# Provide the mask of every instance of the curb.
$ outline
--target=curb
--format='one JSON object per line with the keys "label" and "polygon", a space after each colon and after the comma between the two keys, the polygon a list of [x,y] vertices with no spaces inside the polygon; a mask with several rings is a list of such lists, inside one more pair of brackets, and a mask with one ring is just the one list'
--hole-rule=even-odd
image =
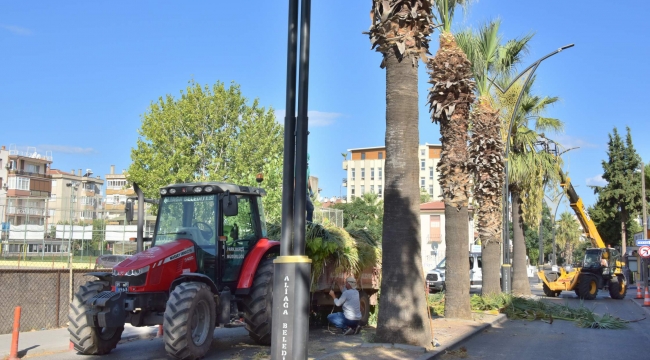
{"label": "curb", "polygon": [[448,350],[455,347],[464,342],[470,339],[470,338],[488,328],[504,323],[508,320],[506,314],[499,314],[496,319],[488,323],[484,323],[479,326],[471,331],[467,333],[463,336],[458,338],[458,340],[442,346],[434,348],[434,350],[415,359],[416,360],[427,360],[434,359],[438,356],[445,353],[447,349]]}

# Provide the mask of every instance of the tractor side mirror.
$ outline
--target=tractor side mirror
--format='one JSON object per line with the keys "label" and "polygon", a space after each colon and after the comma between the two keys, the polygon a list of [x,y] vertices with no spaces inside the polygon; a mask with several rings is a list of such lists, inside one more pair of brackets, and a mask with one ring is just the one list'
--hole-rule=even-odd
{"label": "tractor side mirror", "polygon": [[125,211],[126,221],[128,222],[132,222],[133,220],[133,202],[127,200],[125,204]]}
{"label": "tractor side mirror", "polygon": [[228,190],[223,197],[222,199],[223,211],[225,216],[236,216],[238,213],[238,200],[236,196],[237,195],[232,195]]}

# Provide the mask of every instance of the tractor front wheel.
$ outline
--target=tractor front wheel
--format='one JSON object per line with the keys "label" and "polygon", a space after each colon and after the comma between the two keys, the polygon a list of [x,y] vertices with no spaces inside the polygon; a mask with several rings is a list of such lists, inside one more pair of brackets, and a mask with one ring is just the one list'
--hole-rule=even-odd
{"label": "tractor front wheel", "polygon": [[70,334],[70,340],[78,352],[85,355],[102,355],[108,353],[115,348],[121,337],[124,327],[112,327],[108,328],[94,327],[88,321],[87,315],[90,309],[86,305],[86,301],[90,299],[100,292],[110,290],[109,282],[96,280],[97,281],[90,281],[80,287],[74,295],[73,300],[70,304],[68,330]]}
{"label": "tractor front wheel", "polygon": [[164,314],[163,327],[165,348],[168,354],[183,360],[194,360],[203,357],[210,348],[213,339],[216,317],[216,306],[213,293],[206,284],[199,282],[187,282],[179,285],[171,292]]}
{"label": "tractor front wheel", "polygon": [[273,280],[274,268],[273,259],[263,259],[259,264],[253,280],[252,286],[248,295],[244,297],[242,302],[244,306],[244,317],[247,329],[251,338],[259,344],[264,345],[271,345],[271,333],[273,289]]}
{"label": "tractor front wheel", "polygon": [[554,291],[549,288],[545,282],[543,285],[543,290],[544,294],[548,297],[557,297],[559,294],[559,292]]}

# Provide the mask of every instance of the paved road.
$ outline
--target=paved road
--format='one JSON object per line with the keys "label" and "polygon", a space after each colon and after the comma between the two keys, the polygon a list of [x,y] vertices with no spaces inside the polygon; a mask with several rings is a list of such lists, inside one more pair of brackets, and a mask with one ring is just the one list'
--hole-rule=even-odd
{"label": "paved road", "polygon": [[[500,327],[486,330],[461,344],[450,353],[437,357],[442,360],[458,359],[461,355],[467,359],[531,360],[564,359],[576,360],[611,359],[648,359],[650,339],[650,318],[629,324],[629,328],[624,330],[604,330],[579,328],[571,322],[557,320],[550,324],[539,321],[508,321]],[[630,320],[646,317],[650,312],[641,308],[630,299],[634,297],[636,290],[629,290],[625,300],[613,300],[602,290],[596,300],[584,302],[584,305],[600,314],[609,313],[620,318]],[[543,300],[562,304],[566,302],[571,306],[579,306],[580,302],[573,292],[561,294],[557,299],[546,298]],[[533,289],[535,295],[543,296],[541,289]],[[462,346],[466,351],[459,350]]]}

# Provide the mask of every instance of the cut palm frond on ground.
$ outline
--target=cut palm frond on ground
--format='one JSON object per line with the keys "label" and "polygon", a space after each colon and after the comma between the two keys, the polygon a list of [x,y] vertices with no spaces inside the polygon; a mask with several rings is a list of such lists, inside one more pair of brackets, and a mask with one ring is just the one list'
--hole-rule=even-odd
{"label": "cut palm frond on ground", "polygon": [[[579,327],[599,329],[622,329],[627,328],[627,323],[639,320],[627,321],[606,313],[601,316],[596,314],[581,303],[579,307],[571,307],[566,303],[562,305],[527,298],[515,297],[505,294],[497,294],[486,296],[473,295],[470,300],[472,311],[498,311],[507,315],[510,320],[540,320],[552,324],[554,320],[574,321]],[[444,292],[428,296],[429,306],[432,315],[442,316],[444,307]]]}

